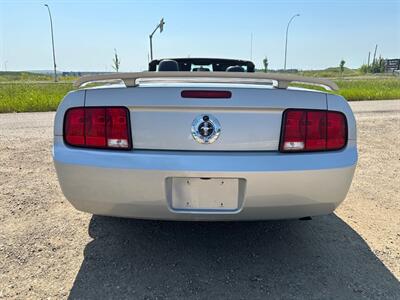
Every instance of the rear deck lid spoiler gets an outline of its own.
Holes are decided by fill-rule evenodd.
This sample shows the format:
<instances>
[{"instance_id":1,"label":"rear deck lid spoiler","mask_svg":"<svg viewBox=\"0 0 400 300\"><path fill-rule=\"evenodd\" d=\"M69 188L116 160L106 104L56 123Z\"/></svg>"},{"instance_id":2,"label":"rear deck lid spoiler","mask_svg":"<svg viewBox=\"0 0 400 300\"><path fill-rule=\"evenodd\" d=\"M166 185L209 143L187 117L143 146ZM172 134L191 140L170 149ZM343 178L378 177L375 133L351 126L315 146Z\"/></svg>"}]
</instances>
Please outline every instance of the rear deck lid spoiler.
<instances>
[{"instance_id":1,"label":"rear deck lid spoiler","mask_svg":"<svg viewBox=\"0 0 400 300\"><path fill-rule=\"evenodd\" d=\"M74 82L74 88L81 88L90 83L103 82L123 82L126 87L134 87L138 86L141 80L155 80L173 82L222 83L257 84L271 84L275 87L281 89L286 89L290 83L300 83L312 85L321 86L328 90L339 90L338 86L333 82L327 79L308 77L290 74L266 73L218 72L132 72L130 73L118 73L106 74L83 76Z\"/></svg>"}]
</instances>

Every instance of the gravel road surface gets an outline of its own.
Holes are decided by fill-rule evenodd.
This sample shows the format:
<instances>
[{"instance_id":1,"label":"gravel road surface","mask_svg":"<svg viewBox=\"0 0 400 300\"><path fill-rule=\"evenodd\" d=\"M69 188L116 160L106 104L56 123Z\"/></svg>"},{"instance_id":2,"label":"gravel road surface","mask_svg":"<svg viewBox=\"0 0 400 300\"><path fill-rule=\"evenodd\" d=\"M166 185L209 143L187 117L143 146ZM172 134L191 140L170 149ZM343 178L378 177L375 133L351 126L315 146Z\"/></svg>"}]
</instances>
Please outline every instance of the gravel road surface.
<instances>
[{"instance_id":1,"label":"gravel road surface","mask_svg":"<svg viewBox=\"0 0 400 300\"><path fill-rule=\"evenodd\" d=\"M190 223L131 220L94 216L76 211L64 198L58 185L51 156L53 113L0 114L0 298L31 299L101 299L105 298L156 299L214 299L218 298L241 299L280 298L335 298L339 299L362 298L400 299L400 106L400 100L351 103L358 121L359 147L359 162L353 184L347 198L334 214L315 218L311 221L248 222L240 223Z\"/></svg>"}]
</instances>

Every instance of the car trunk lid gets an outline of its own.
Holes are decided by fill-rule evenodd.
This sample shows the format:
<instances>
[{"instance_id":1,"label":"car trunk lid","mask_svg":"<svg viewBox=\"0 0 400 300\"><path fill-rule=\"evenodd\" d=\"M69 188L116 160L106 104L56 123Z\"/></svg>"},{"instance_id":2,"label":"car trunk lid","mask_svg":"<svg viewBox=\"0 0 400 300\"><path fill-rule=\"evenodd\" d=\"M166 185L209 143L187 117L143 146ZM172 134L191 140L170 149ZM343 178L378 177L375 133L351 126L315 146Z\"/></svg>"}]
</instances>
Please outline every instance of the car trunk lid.
<instances>
[{"instance_id":1,"label":"car trunk lid","mask_svg":"<svg viewBox=\"0 0 400 300\"><path fill-rule=\"evenodd\" d=\"M85 106L124 106L129 108L130 112L133 149L164 150L215 151L278 151L281 131L282 113L286 108L326 109L326 94L302 89L279 89L256 85L184 84L165 84L152 84L131 88L87 89L86 93ZM209 132L217 128L203 129L198 126L214 127L215 123L201 124L204 117L214 120L220 125L220 135L208 143L202 143L201 139L205 130ZM214 98L182 97L184 91L216 91L229 92L230 97ZM195 136L196 129L200 136L200 141Z\"/></svg>"}]
</instances>

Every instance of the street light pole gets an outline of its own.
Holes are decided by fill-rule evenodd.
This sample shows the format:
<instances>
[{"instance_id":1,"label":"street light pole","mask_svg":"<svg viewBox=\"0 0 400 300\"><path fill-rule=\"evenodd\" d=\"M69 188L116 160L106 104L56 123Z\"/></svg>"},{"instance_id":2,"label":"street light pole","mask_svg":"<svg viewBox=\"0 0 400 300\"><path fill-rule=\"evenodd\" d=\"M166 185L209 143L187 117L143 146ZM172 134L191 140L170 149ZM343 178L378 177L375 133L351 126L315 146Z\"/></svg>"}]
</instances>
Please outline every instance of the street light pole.
<instances>
[{"instance_id":1,"label":"street light pole","mask_svg":"<svg viewBox=\"0 0 400 300\"><path fill-rule=\"evenodd\" d=\"M153 59L153 52L152 43L152 39L154 32L153 30L153 33L149 36L150 42L150 61L154 60Z\"/></svg>"},{"instance_id":2,"label":"street light pole","mask_svg":"<svg viewBox=\"0 0 400 300\"><path fill-rule=\"evenodd\" d=\"M48 4L43 5L47 7L50 20L51 33L52 43L53 62L54 66L54 81L57 82L57 77L56 64L55 49L54 42L53 25L51 13Z\"/></svg>"},{"instance_id":3,"label":"street light pole","mask_svg":"<svg viewBox=\"0 0 400 300\"><path fill-rule=\"evenodd\" d=\"M149 36L150 42L150 59L152 62L153 58L153 51L152 40L153 36L159 27L160 29L160 34L163 30L163 27L165 23L164 20L164 18L163 17L160 21L160 22L157 26Z\"/></svg>"},{"instance_id":4,"label":"street light pole","mask_svg":"<svg viewBox=\"0 0 400 300\"><path fill-rule=\"evenodd\" d=\"M292 16L287 25L286 31L286 35L285 50L284 66L284 70L286 70L287 53L287 48L288 38L288 34L289 26L292 21L295 17L300 16L300 14L296 14Z\"/></svg>"}]
</instances>

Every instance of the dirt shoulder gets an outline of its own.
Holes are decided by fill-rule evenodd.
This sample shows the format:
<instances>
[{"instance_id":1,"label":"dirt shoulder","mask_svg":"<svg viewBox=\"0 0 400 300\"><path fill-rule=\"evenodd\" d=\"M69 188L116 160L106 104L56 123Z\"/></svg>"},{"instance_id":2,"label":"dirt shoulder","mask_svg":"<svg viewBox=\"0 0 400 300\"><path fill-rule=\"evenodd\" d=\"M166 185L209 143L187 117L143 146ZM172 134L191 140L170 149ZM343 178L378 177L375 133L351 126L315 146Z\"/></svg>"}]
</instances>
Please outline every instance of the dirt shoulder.
<instances>
[{"instance_id":1,"label":"dirt shoulder","mask_svg":"<svg viewBox=\"0 0 400 300\"><path fill-rule=\"evenodd\" d=\"M359 140L359 162L351 189L346 200L333 215L315 218L311 221L296 221L228 223L190 223L145 221L98 217L76 211L64 198L58 185L51 157L53 113L0 114L0 298L26 299L31 298L137 298L141 299L212 298L254 299L269 297L274 298L400 298L400 153L399 149L400 113L400 101L351 102L356 112Z\"/></svg>"}]
</instances>

